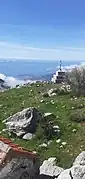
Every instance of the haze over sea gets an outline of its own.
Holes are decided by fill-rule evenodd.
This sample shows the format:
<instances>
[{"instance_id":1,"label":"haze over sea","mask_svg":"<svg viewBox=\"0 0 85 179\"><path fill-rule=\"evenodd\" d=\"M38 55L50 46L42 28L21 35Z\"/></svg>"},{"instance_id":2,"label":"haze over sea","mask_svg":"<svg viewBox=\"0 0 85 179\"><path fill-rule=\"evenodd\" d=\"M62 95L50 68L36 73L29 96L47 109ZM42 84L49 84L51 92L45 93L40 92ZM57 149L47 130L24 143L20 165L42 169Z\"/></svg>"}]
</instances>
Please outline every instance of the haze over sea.
<instances>
[{"instance_id":1,"label":"haze over sea","mask_svg":"<svg viewBox=\"0 0 85 179\"><path fill-rule=\"evenodd\" d=\"M59 61L49 60L27 60L7 59L5 60L1 59L0 62L0 78L4 80L5 80L6 83L12 87L14 87L18 84L22 84L28 81L28 82L32 82L37 79L43 79L45 76L45 79L50 79L50 75L51 77L58 69L59 71ZM62 66L62 70L63 68L67 70L71 69L76 66L78 66L82 64L84 64L85 63L81 61L77 61L73 60L75 61L63 61Z\"/></svg>"},{"instance_id":2,"label":"haze over sea","mask_svg":"<svg viewBox=\"0 0 85 179\"><path fill-rule=\"evenodd\" d=\"M39 60L1 60L0 63L0 73L5 75L7 76L11 76L16 77L28 75L29 76L31 75L36 76L45 75L50 73L54 73L55 71L59 69L59 61L51 60L41 60L43 61ZM84 62L80 61L77 61L73 60L75 61L63 61L62 63L62 67L65 69L69 69L75 66L75 65L79 65Z\"/></svg>"}]
</instances>

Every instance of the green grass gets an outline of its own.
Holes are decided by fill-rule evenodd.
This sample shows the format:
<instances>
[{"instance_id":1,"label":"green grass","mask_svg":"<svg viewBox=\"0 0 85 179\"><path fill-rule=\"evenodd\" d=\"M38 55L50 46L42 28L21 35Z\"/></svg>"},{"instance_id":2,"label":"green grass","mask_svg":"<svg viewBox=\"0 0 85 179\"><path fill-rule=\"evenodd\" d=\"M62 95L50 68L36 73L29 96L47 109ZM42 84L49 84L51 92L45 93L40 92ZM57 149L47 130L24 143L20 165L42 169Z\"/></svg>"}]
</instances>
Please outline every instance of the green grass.
<instances>
[{"instance_id":1,"label":"green grass","mask_svg":"<svg viewBox=\"0 0 85 179\"><path fill-rule=\"evenodd\" d=\"M62 148L60 147L61 143L59 144L56 143L57 136L53 138L52 142L48 147L47 149L38 149L39 144L40 144L46 141L46 139L41 138L39 139L37 138L30 141L23 141L25 140L15 138L15 143L19 143L22 146L27 148L25 149L37 150L39 153L41 160L41 161L48 158L49 157L53 156L57 157L57 165L67 168L70 167L74 159L81 151L85 150L85 123L78 123L74 121L71 121L70 118L71 113L75 110L82 110L79 108L82 103L85 110L85 98L80 98L76 100L71 100L71 99L70 95L64 95L60 96L56 95L57 96L47 98L43 98L42 93L47 91L48 89L57 87L57 85L53 84L46 84L42 85L41 83L39 87L36 87L36 84L34 84L30 87L23 87L19 89L14 89L0 93L0 130L1 130L5 127L2 122L3 120L17 112L23 110L24 108L33 107L31 106L37 107L40 111L45 112L51 112L57 116L59 117L57 118L56 119L56 124L58 124L60 128L61 132L60 138L62 143L63 142L67 142L67 145ZM77 133L73 133L72 129L76 128ZM39 103L41 99L45 99L43 103ZM7 137L9 136L5 133L3 133L1 134ZM49 101L53 100L54 101L54 105ZM71 108L74 106L74 109ZM32 91L29 90L33 89L32 90Z\"/></svg>"}]
</instances>

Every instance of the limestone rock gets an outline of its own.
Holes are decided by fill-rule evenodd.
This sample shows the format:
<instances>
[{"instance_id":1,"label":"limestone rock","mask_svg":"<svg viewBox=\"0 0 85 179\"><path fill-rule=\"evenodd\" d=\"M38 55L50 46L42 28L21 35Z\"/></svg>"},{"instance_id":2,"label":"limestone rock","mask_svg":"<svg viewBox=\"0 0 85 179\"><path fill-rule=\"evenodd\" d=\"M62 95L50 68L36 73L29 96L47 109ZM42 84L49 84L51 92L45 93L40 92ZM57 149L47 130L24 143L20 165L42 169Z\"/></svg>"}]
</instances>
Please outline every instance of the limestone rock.
<instances>
[{"instance_id":1,"label":"limestone rock","mask_svg":"<svg viewBox=\"0 0 85 179\"><path fill-rule=\"evenodd\" d=\"M39 148L44 147L42 148L47 148L47 144L45 143L42 144L41 145L40 143Z\"/></svg>"},{"instance_id":2,"label":"limestone rock","mask_svg":"<svg viewBox=\"0 0 85 179\"><path fill-rule=\"evenodd\" d=\"M73 165L85 165L85 151L82 151L77 157L74 162Z\"/></svg>"},{"instance_id":3,"label":"limestone rock","mask_svg":"<svg viewBox=\"0 0 85 179\"><path fill-rule=\"evenodd\" d=\"M42 115L36 108L27 108L20 112L18 112L12 116L11 116L5 120L4 121L6 125L6 127L9 133L10 132L16 134L18 136L22 136L27 133L34 133L36 130L36 126L39 121L40 119L41 121Z\"/></svg>"},{"instance_id":4,"label":"limestone rock","mask_svg":"<svg viewBox=\"0 0 85 179\"><path fill-rule=\"evenodd\" d=\"M45 179L51 178L54 179L85 179L85 153L83 150L83 152L79 154L79 155L75 160L72 167L68 169L65 170L61 168L56 166L56 158L49 158L49 159L44 161L40 168L40 176L43 176L40 178Z\"/></svg>"},{"instance_id":5,"label":"limestone rock","mask_svg":"<svg viewBox=\"0 0 85 179\"><path fill-rule=\"evenodd\" d=\"M42 175L42 177L45 176L54 177L52 178L59 176L57 175L61 175L59 174L64 171L62 168L56 166L56 158L49 158L49 159L44 161L40 168L40 175Z\"/></svg>"},{"instance_id":6,"label":"limestone rock","mask_svg":"<svg viewBox=\"0 0 85 179\"><path fill-rule=\"evenodd\" d=\"M72 178L71 178L70 174L70 170L68 169L66 170L64 170L58 177L58 179L74 179Z\"/></svg>"},{"instance_id":7,"label":"limestone rock","mask_svg":"<svg viewBox=\"0 0 85 179\"><path fill-rule=\"evenodd\" d=\"M28 133L24 135L23 138L23 139L28 140L30 140L34 138L36 136L30 133Z\"/></svg>"}]
</instances>

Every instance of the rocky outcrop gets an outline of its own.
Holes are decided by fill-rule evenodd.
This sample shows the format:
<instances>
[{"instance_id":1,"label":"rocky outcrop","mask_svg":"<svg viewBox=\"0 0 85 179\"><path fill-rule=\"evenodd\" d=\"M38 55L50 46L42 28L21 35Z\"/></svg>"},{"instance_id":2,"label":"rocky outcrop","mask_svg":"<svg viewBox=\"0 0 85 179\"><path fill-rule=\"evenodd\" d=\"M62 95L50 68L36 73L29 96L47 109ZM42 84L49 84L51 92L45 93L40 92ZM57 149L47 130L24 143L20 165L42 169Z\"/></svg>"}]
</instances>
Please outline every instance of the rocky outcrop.
<instances>
[{"instance_id":1,"label":"rocky outcrop","mask_svg":"<svg viewBox=\"0 0 85 179\"><path fill-rule=\"evenodd\" d=\"M44 114L37 110L36 108L31 107L29 108L22 110L24 111L18 112L12 116L9 117L5 120L2 122L6 125L6 129L3 129L2 132L8 132L8 135L14 134L15 135L18 137L22 138L26 140L30 140L34 138L37 130L38 125L40 125L43 131L44 136L49 140L51 140L51 139L55 134L55 136L59 136L60 132L60 128L55 123L56 116L54 114L47 112L49 113L44 113Z\"/></svg>"},{"instance_id":2,"label":"rocky outcrop","mask_svg":"<svg viewBox=\"0 0 85 179\"><path fill-rule=\"evenodd\" d=\"M60 173L64 171L65 170L61 168L56 166L56 158L51 158L53 157L49 158L48 160L45 160L40 168L40 174L42 177L42 179L47 176L48 177L53 177L51 178L56 177L57 177L61 174Z\"/></svg>"},{"instance_id":3,"label":"rocky outcrop","mask_svg":"<svg viewBox=\"0 0 85 179\"><path fill-rule=\"evenodd\" d=\"M56 95L58 91L58 89L56 88L53 89L53 88L47 91L47 92L43 94L43 97L47 97L56 96Z\"/></svg>"},{"instance_id":4,"label":"rocky outcrop","mask_svg":"<svg viewBox=\"0 0 85 179\"><path fill-rule=\"evenodd\" d=\"M61 168L56 166L55 159L56 158L49 158L48 160L44 161L41 167L40 168L40 178L43 179L85 179L85 152L82 152L75 160L72 167L68 169L65 170Z\"/></svg>"},{"instance_id":5,"label":"rocky outcrop","mask_svg":"<svg viewBox=\"0 0 85 179\"><path fill-rule=\"evenodd\" d=\"M11 116L5 120L4 121L4 122L6 125L7 130L11 133L15 134L16 136L21 137L28 133L32 133L33 134L36 130L36 126L40 119L41 121L42 117L42 114L35 108L26 108L28 109L24 109L23 111L17 113L12 116ZM26 139L26 136L25 137Z\"/></svg>"}]
</instances>

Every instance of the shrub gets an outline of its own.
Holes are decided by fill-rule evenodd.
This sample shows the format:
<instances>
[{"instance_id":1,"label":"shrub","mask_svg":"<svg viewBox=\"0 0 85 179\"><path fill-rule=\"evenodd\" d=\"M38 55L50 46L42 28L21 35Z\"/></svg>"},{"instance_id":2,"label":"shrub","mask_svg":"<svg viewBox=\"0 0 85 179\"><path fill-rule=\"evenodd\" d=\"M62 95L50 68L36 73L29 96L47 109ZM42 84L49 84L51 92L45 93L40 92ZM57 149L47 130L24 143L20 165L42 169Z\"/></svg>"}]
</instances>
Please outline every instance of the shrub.
<instances>
[{"instance_id":1,"label":"shrub","mask_svg":"<svg viewBox=\"0 0 85 179\"><path fill-rule=\"evenodd\" d=\"M40 124L39 124L36 131L36 138L40 140L41 139L44 137L44 133L43 129Z\"/></svg>"},{"instance_id":2,"label":"shrub","mask_svg":"<svg viewBox=\"0 0 85 179\"><path fill-rule=\"evenodd\" d=\"M80 109L79 110L73 111L70 115L70 120L77 122L85 122L85 111Z\"/></svg>"},{"instance_id":3,"label":"shrub","mask_svg":"<svg viewBox=\"0 0 85 179\"><path fill-rule=\"evenodd\" d=\"M77 96L81 96L81 95L85 96L85 66L81 66L83 67L77 67L73 69L69 74L68 72L68 82L70 85L72 90L72 94L76 95Z\"/></svg>"},{"instance_id":4,"label":"shrub","mask_svg":"<svg viewBox=\"0 0 85 179\"><path fill-rule=\"evenodd\" d=\"M62 85L58 90L58 95L68 95L71 90L70 91L70 86L65 84L66 85Z\"/></svg>"},{"instance_id":5,"label":"shrub","mask_svg":"<svg viewBox=\"0 0 85 179\"><path fill-rule=\"evenodd\" d=\"M43 96L44 97L49 97L49 94L48 93L44 93Z\"/></svg>"}]
</instances>

